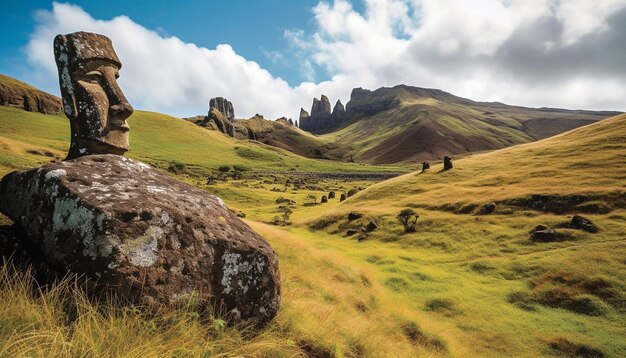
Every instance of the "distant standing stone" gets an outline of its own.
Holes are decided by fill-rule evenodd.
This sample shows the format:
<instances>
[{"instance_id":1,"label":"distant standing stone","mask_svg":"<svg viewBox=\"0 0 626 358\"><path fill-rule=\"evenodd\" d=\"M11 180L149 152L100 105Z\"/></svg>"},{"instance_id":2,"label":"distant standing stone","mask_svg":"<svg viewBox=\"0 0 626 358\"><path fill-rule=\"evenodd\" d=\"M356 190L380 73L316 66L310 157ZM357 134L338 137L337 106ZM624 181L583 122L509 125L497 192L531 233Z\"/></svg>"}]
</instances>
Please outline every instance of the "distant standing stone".
<instances>
[{"instance_id":1,"label":"distant standing stone","mask_svg":"<svg viewBox=\"0 0 626 358\"><path fill-rule=\"evenodd\" d=\"M321 201L321 203L327 203L328 201L327 197L326 196L322 196Z\"/></svg>"},{"instance_id":2,"label":"distant standing stone","mask_svg":"<svg viewBox=\"0 0 626 358\"><path fill-rule=\"evenodd\" d=\"M445 156L444 159L444 170L449 170L453 168L452 159L451 157L447 156Z\"/></svg>"},{"instance_id":3,"label":"distant standing stone","mask_svg":"<svg viewBox=\"0 0 626 358\"><path fill-rule=\"evenodd\" d=\"M330 191L328 195L328 199L334 199L335 197L335 193L334 191Z\"/></svg>"},{"instance_id":4,"label":"distant standing stone","mask_svg":"<svg viewBox=\"0 0 626 358\"><path fill-rule=\"evenodd\" d=\"M423 172L430 168L430 166L429 162L424 161L422 164L422 172Z\"/></svg>"},{"instance_id":5,"label":"distant standing stone","mask_svg":"<svg viewBox=\"0 0 626 358\"><path fill-rule=\"evenodd\" d=\"M346 200L346 195L342 193L340 197L340 202L344 202L342 201Z\"/></svg>"}]
</instances>

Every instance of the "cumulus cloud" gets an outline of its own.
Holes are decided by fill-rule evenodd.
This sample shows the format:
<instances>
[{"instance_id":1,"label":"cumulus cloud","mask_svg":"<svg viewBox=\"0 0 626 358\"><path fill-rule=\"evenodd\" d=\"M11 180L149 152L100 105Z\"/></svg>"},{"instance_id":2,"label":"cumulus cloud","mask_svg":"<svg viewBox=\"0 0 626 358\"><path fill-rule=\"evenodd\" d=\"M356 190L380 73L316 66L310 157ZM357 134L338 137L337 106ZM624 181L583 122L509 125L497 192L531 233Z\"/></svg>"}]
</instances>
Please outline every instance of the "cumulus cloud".
<instances>
[{"instance_id":1,"label":"cumulus cloud","mask_svg":"<svg viewBox=\"0 0 626 358\"><path fill-rule=\"evenodd\" d=\"M310 43L309 54L316 64L324 67L332 73L341 74L344 81L370 88L401 83L418 86L440 88L458 95L477 100L495 101L530 106L556 106L570 108L609 109L626 110L626 70L626 41L626 0L605 0L592 2L581 0L365 0L365 11L359 14L347 0L337 0L332 3L321 2L313 9L319 30L297 40Z\"/></svg>"},{"instance_id":2,"label":"cumulus cloud","mask_svg":"<svg viewBox=\"0 0 626 358\"><path fill-rule=\"evenodd\" d=\"M37 25L26 48L28 59L41 72L40 77L47 78L49 82L56 82L57 75L52 48L54 36L77 31L88 31L104 34L112 39L115 49L123 63L119 82L130 101L138 108L186 116L207 112L209 97L223 96L234 102L237 117L247 117L259 113L271 119L298 112L300 105L309 102L315 94L316 85L305 83L295 88L289 86L287 82L274 76L256 63L237 54L229 44L222 44L213 49L202 48L190 43L186 43L175 37L167 37L138 25L126 16L119 16L107 21L95 19L78 6L54 3L52 11L40 11L37 16Z\"/></svg>"},{"instance_id":3,"label":"cumulus cloud","mask_svg":"<svg viewBox=\"0 0 626 358\"><path fill-rule=\"evenodd\" d=\"M52 10L39 12L36 27L26 48L29 60L49 82L56 82L56 70L52 54L52 40L56 34L78 31L92 31L110 36L123 63L120 82L128 98L136 107L184 116L205 113L209 97L222 96L234 101L237 117L247 117L259 112L272 119L284 115L296 118L300 107L310 108L312 98L324 93L332 100L341 99L345 104L353 87L375 88L403 84L442 89L467 98L531 106L626 110L626 41L626 0L473 0L365 0L364 11L358 12L347 0L336 0L331 3L322 1L311 10L316 27L312 33L290 28L284 32L290 48L282 54L266 50L266 56L273 56L277 62L296 62L305 81L295 87L235 52L229 44L222 44L213 49L203 48L143 27L123 15L107 21L96 19L77 6L55 3ZM326 81L312 82L323 76L329 77Z\"/></svg>"}]
</instances>

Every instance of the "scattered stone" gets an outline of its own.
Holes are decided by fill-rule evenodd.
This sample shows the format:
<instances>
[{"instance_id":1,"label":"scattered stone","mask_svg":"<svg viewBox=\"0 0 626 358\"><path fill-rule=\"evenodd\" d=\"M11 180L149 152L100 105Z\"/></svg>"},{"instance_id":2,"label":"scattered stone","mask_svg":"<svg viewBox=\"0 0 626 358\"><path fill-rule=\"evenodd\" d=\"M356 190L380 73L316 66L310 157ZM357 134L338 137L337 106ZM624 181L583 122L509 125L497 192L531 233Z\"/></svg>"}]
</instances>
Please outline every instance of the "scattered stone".
<instances>
[{"instance_id":1,"label":"scattered stone","mask_svg":"<svg viewBox=\"0 0 626 358\"><path fill-rule=\"evenodd\" d=\"M334 199L335 197L335 193L334 191L330 191L328 195L328 199Z\"/></svg>"},{"instance_id":2,"label":"scattered stone","mask_svg":"<svg viewBox=\"0 0 626 358\"><path fill-rule=\"evenodd\" d=\"M366 240L367 238L367 236L365 235L361 235L363 236L359 236L357 240L358 242L362 242Z\"/></svg>"},{"instance_id":3,"label":"scattered stone","mask_svg":"<svg viewBox=\"0 0 626 358\"><path fill-rule=\"evenodd\" d=\"M585 231L591 233L597 233L599 230L597 226L590 220L589 219L579 215L574 215L569 225L571 228Z\"/></svg>"},{"instance_id":4,"label":"scattered stone","mask_svg":"<svg viewBox=\"0 0 626 358\"><path fill-rule=\"evenodd\" d=\"M350 212L348 215L348 220L351 221L359 219L363 216L361 213L354 212Z\"/></svg>"},{"instance_id":5,"label":"scattered stone","mask_svg":"<svg viewBox=\"0 0 626 358\"><path fill-rule=\"evenodd\" d=\"M558 237L556 231L552 229L547 229L546 227L546 229L534 231L532 232L530 240L534 242L553 242L558 240Z\"/></svg>"},{"instance_id":6,"label":"scattered stone","mask_svg":"<svg viewBox=\"0 0 626 358\"><path fill-rule=\"evenodd\" d=\"M326 196L322 196L321 201L319 202L323 203L327 203L328 201L327 197Z\"/></svg>"},{"instance_id":7,"label":"scattered stone","mask_svg":"<svg viewBox=\"0 0 626 358\"><path fill-rule=\"evenodd\" d=\"M236 216L240 218L246 218L246 214L244 212L240 211L238 212L237 212Z\"/></svg>"},{"instance_id":8,"label":"scattered stone","mask_svg":"<svg viewBox=\"0 0 626 358\"><path fill-rule=\"evenodd\" d=\"M424 161L422 164L422 169L421 171L423 172L429 169L430 169L430 165L429 162Z\"/></svg>"},{"instance_id":9,"label":"scattered stone","mask_svg":"<svg viewBox=\"0 0 626 358\"><path fill-rule=\"evenodd\" d=\"M359 231L355 229L349 229L346 231L346 235L349 236L351 236L357 234Z\"/></svg>"},{"instance_id":10,"label":"scattered stone","mask_svg":"<svg viewBox=\"0 0 626 358\"><path fill-rule=\"evenodd\" d=\"M540 231L547 230L548 228L547 226L543 225L537 225L532 231L531 229L531 233L536 231Z\"/></svg>"},{"instance_id":11,"label":"scattered stone","mask_svg":"<svg viewBox=\"0 0 626 358\"><path fill-rule=\"evenodd\" d=\"M340 196L340 202L342 202L346 200L346 196L343 192Z\"/></svg>"},{"instance_id":12,"label":"scattered stone","mask_svg":"<svg viewBox=\"0 0 626 358\"><path fill-rule=\"evenodd\" d=\"M494 212L497 206L495 202L491 202L484 205L482 211L485 214L490 214Z\"/></svg>"},{"instance_id":13,"label":"scattered stone","mask_svg":"<svg viewBox=\"0 0 626 358\"><path fill-rule=\"evenodd\" d=\"M114 292L136 302L152 307L169 306L192 294L222 307L234 321L263 325L276 315L280 302L280 285L277 256L268 243L234 215L220 199L188 184L179 181L143 163L115 155L91 155L64 162L48 164L36 169L10 173L0 181L0 211L30 234L24 238L24 246L40 252L46 264L62 273L71 272L88 278L95 287L104 292Z\"/></svg>"},{"instance_id":14,"label":"scattered stone","mask_svg":"<svg viewBox=\"0 0 626 358\"><path fill-rule=\"evenodd\" d=\"M444 169L442 170L449 170L453 168L452 159L451 157L447 156L445 156L444 159Z\"/></svg>"},{"instance_id":15,"label":"scattered stone","mask_svg":"<svg viewBox=\"0 0 626 358\"><path fill-rule=\"evenodd\" d=\"M377 229L378 228L378 224L374 221L373 220L369 222L365 228L367 232L371 232Z\"/></svg>"}]
</instances>

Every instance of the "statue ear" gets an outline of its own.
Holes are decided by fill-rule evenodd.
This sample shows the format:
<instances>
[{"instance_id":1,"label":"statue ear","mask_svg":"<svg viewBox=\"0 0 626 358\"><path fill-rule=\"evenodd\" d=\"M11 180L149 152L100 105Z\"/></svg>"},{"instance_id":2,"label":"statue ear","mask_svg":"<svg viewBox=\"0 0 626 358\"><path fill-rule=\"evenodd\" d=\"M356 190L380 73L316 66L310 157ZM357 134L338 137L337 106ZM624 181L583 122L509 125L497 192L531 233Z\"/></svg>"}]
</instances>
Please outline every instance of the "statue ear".
<instances>
[{"instance_id":1,"label":"statue ear","mask_svg":"<svg viewBox=\"0 0 626 358\"><path fill-rule=\"evenodd\" d=\"M76 98L74 90L74 85L71 79L69 61L70 57L68 41L67 37L63 35L57 35L54 40L54 53L59 75L59 79L64 111L68 118L72 119L77 117L77 111Z\"/></svg>"}]
</instances>

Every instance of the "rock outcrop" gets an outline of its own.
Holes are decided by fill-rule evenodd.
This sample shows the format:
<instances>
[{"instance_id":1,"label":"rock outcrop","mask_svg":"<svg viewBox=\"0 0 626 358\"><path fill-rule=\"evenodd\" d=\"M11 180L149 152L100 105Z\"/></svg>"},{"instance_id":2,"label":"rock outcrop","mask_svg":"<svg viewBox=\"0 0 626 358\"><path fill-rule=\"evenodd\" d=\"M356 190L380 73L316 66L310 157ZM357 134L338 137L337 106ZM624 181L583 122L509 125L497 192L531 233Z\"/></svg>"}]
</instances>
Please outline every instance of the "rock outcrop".
<instances>
[{"instance_id":1,"label":"rock outcrop","mask_svg":"<svg viewBox=\"0 0 626 358\"><path fill-rule=\"evenodd\" d=\"M345 108L339 99L331 112L330 102L327 96L322 95L320 99L315 98L314 97L310 116L302 107L300 113L300 120L299 127L304 130L317 134L331 131L339 127L345 119L346 115Z\"/></svg>"},{"instance_id":2,"label":"rock outcrop","mask_svg":"<svg viewBox=\"0 0 626 358\"><path fill-rule=\"evenodd\" d=\"M87 277L99 291L119 293L132 301L155 307L168 306L193 295L206 300L225 310L233 320L262 326L276 315L280 302L280 285L277 256L267 242L233 214L220 199L192 186L177 180L145 164L121 156L108 154L84 156L73 160L45 165L37 169L10 173L0 181L0 210L29 234L22 246L39 253L47 265L61 272L72 272Z\"/></svg>"},{"instance_id":3,"label":"rock outcrop","mask_svg":"<svg viewBox=\"0 0 626 358\"><path fill-rule=\"evenodd\" d=\"M217 109L220 112L228 119L235 119L234 108L231 102L226 99L222 97L216 97L209 100L209 111L213 108Z\"/></svg>"},{"instance_id":4,"label":"rock outcrop","mask_svg":"<svg viewBox=\"0 0 626 358\"><path fill-rule=\"evenodd\" d=\"M0 74L0 105L20 108L32 112L38 112L46 114L57 114L61 112L62 108L62 104L60 98L36 89L24 83Z\"/></svg>"}]
</instances>

